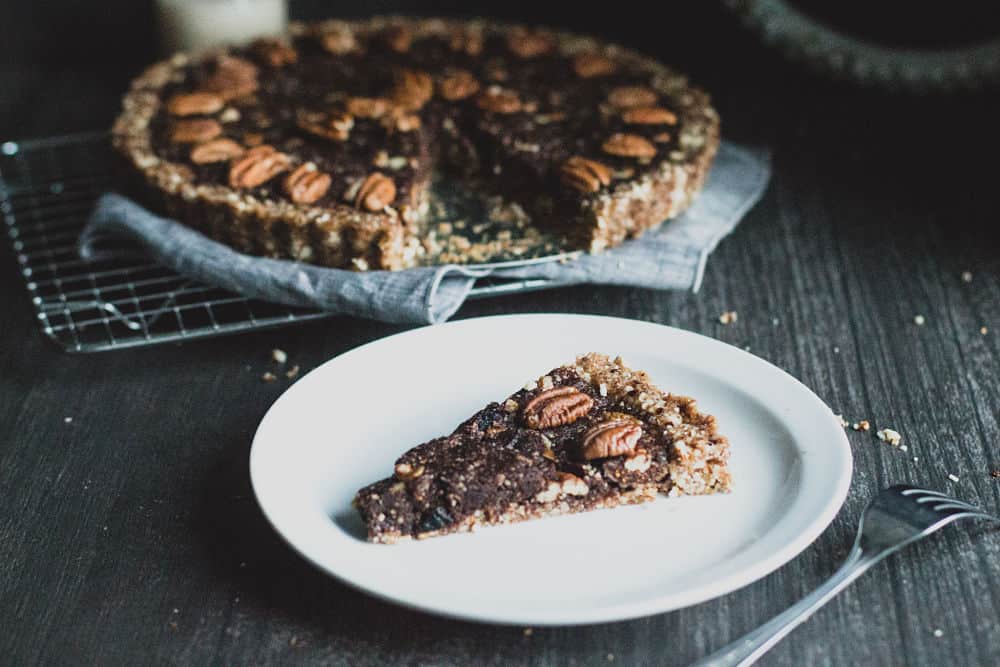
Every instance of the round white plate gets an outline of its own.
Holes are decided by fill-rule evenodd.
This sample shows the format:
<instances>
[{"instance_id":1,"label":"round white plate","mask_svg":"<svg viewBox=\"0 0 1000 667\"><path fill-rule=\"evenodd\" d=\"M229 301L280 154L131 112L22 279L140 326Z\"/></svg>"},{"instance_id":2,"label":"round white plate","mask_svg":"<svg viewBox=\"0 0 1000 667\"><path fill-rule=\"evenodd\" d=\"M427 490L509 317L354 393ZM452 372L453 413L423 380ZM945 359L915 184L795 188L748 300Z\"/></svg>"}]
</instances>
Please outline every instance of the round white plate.
<instances>
[{"instance_id":1,"label":"round white plate","mask_svg":"<svg viewBox=\"0 0 1000 667\"><path fill-rule=\"evenodd\" d=\"M664 326L631 320L577 315L519 315L473 319L413 330L370 343L328 361L298 381L269 410L256 432L249 463L253 488L266 517L290 545L319 568L364 591L407 606L449 616L488 622L533 625L605 622L668 611L728 593L766 575L800 553L826 528L841 506L851 481L852 456L844 431L827 405L794 378L753 355L704 336ZM448 432L490 401L501 399L547 371L589 350L620 356L633 367L646 370L663 390L697 397L701 409L715 415L731 443L732 494L659 500L646 504L541 520L389 546L369 544L350 501L358 489L390 474L395 459L408 448Z\"/></svg>"}]
</instances>

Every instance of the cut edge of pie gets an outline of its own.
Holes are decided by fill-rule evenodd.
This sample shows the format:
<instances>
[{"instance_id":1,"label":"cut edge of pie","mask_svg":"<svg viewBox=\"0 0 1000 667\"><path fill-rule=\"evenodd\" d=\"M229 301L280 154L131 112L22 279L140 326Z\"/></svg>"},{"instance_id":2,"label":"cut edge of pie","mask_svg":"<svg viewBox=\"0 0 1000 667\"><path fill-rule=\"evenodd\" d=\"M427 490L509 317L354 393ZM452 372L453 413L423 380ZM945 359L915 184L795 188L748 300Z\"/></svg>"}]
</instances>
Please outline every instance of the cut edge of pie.
<instances>
[{"instance_id":1,"label":"cut edge of pie","mask_svg":"<svg viewBox=\"0 0 1000 667\"><path fill-rule=\"evenodd\" d=\"M718 433L715 418L699 411L693 398L666 393L654 386L645 372L630 369L619 359L591 352L546 374L501 402L490 404L459 426L451 435L431 440L404 453L395 464L393 475L360 490L353 501L367 528L369 541L387 544L410 538L425 538L532 519L646 502L662 494L670 497L728 492L731 485L728 438Z\"/></svg>"}]
</instances>

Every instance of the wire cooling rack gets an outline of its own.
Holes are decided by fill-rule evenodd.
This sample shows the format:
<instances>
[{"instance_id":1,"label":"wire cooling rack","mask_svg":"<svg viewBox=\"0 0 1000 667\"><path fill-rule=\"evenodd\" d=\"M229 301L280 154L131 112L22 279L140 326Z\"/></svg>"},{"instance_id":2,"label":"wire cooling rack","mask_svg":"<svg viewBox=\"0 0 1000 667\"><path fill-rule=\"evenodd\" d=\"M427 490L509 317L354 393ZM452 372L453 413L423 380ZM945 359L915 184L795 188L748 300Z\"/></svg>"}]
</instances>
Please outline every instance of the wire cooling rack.
<instances>
[{"instance_id":1,"label":"wire cooling rack","mask_svg":"<svg viewBox=\"0 0 1000 667\"><path fill-rule=\"evenodd\" d=\"M76 240L97 197L110 186L112 158L105 133L89 133L0 144L0 208L12 246L43 333L67 352L92 352L181 341L286 325L331 316L326 313L290 307L255 300L191 280L144 259L123 242L114 260L84 261L77 253ZM545 288L547 280L486 280L477 282L469 297L476 298Z\"/></svg>"}]
</instances>

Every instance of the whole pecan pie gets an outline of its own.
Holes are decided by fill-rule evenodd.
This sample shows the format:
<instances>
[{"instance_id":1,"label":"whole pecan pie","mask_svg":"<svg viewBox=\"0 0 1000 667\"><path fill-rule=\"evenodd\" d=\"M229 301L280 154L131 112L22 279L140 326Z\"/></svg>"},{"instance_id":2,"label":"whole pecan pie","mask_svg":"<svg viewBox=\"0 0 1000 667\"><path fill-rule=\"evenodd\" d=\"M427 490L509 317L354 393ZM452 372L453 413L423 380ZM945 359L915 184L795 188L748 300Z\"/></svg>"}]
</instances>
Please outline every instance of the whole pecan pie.
<instances>
[{"instance_id":1,"label":"whole pecan pie","mask_svg":"<svg viewBox=\"0 0 1000 667\"><path fill-rule=\"evenodd\" d=\"M693 399L667 394L656 388L644 372L629 369L621 360L589 353L531 383L502 402L489 404L450 434L415 447L398 458L392 476L359 490L354 501L364 520L370 541L385 543L472 530L478 527L649 501L661 493L669 496L705 494L729 491L729 440L717 433L715 417L699 412Z\"/></svg>"},{"instance_id":2,"label":"whole pecan pie","mask_svg":"<svg viewBox=\"0 0 1000 667\"><path fill-rule=\"evenodd\" d=\"M431 176L440 173L515 201L537 225L558 233L568 247L594 251L620 244L686 209L704 180L720 140L718 118L705 95L665 66L621 47L566 33L507 25L427 19L376 18L363 22L294 23L288 36L196 56L179 55L151 67L134 81L113 130L113 145L126 158L135 191L149 204L243 252L357 269L400 269L420 263L426 250L422 240Z\"/></svg>"}]
</instances>

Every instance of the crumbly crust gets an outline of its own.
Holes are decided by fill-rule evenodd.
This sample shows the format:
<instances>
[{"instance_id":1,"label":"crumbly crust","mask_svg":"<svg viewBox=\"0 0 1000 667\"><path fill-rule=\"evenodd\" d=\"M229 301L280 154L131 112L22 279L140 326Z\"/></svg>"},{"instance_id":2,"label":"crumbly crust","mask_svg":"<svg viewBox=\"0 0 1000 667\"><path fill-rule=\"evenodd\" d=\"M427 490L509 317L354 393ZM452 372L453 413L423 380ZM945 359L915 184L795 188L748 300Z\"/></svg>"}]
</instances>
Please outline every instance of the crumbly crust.
<instances>
[{"instance_id":1,"label":"crumbly crust","mask_svg":"<svg viewBox=\"0 0 1000 667\"><path fill-rule=\"evenodd\" d=\"M113 145L123 157L142 197L167 214L243 252L353 269L400 269L415 265L421 252L421 230L393 206L372 213L347 204L309 205L196 179L189 165L163 158L155 149L152 126L163 108L165 89L183 80L188 67L199 60L220 55L216 52L193 58L182 54L152 66L134 81L123 101L123 110L112 130ZM646 72L648 85L677 104L676 144L656 157L654 168L617 181L581 202L575 235L578 246L596 252L618 244L681 213L689 205L705 179L719 143L719 120L704 93L689 86L684 78L659 63L618 46L567 33L553 32L557 52L568 57L585 52L599 54ZM294 24L289 32L296 37L336 34L361 38L403 28L416 40L430 36L483 33L508 35L527 30L522 26L439 20L386 17L360 22L331 21L315 24ZM548 185L537 183L541 196Z\"/></svg>"},{"instance_id":2,"label":"crumbly crust","mask_svg":"<svg viewBox=\"0 0 1000 667\"><path fill-rule=\"evenodd\" d=\"M479 527L650 501L660 493L670 496L704 494L729 491L729 441L717 432L715 418L699 412L693 399L667 394L654 387L645 372L630 370L621 360L589 353L525 386L501 403L492 403L447 435L411 449L398 459L392 476L360 490L354 501L368 528L369 540L380 543L470 531Z\"/></svg>"}]
</instances>

